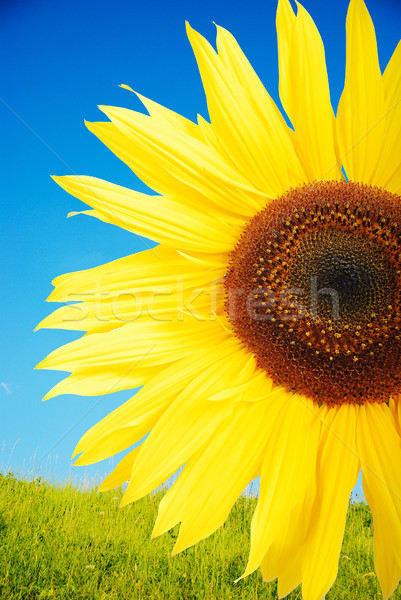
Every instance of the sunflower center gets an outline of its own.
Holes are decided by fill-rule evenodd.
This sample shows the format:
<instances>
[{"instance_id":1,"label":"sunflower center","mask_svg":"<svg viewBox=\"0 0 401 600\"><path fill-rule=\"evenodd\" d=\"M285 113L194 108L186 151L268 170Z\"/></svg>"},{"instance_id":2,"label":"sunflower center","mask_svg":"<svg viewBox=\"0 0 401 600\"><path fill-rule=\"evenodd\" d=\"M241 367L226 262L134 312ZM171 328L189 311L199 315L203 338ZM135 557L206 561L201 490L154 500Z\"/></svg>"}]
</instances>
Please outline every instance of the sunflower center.
<instances>
[{"instance_id":1,"label":"sunflower center","mask_svg":"<svg viewBox=\"0 0 401 600\"><path fill-rule=\"evenodd\" d=\"M352 182L329 181L310 184L291 190L278 199L270 203L248 223L231 255L225 280L226 296L226 310L234 332L255 356L258 363L276 383L321 403L331 404L374 402L387 402L391 396L401 391L401 197L379 188Z\"/></svg>"}]
</instances>

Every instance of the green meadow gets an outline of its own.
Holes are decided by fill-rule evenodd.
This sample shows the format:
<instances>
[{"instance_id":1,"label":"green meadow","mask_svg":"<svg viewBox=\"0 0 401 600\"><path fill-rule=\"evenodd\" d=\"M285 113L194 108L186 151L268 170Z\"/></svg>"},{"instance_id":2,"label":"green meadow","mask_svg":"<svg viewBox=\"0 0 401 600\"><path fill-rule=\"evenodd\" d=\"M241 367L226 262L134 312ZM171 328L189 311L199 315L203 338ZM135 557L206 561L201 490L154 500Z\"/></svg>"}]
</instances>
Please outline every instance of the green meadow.
<instances>
[{"instance_id":1,"label":"green meadow","mask_svg":"<svg viewBox=\"0 0 401 600\"><path fill-rule=\"evenodd\" d=\"M170 556L179 527L152 541L150 537L162 492L155 493L123 509L118 508L123 489L102 493L93 490L83 491L71 485L53 486L39 479L29 482L8 475L0 477L0 598L9 600L72 599L120 600L125 599L157 600L240 599L277 599L276 582L265 584L258 571L236 585L232 582L241 575L248 558L250 521L255 506L256 498L241 496L234 507L228 520L214 535L175 557ZM339 572L336 583L326 596L326 600L372 600L382 598L373 566L373 529L371 513L365 503L352 502L349 506L345 536L339 563ZM288 595L289 600L301 599L300 588ZM400 585L392 598L401 599Z\"/></svg>"}]
</instances>

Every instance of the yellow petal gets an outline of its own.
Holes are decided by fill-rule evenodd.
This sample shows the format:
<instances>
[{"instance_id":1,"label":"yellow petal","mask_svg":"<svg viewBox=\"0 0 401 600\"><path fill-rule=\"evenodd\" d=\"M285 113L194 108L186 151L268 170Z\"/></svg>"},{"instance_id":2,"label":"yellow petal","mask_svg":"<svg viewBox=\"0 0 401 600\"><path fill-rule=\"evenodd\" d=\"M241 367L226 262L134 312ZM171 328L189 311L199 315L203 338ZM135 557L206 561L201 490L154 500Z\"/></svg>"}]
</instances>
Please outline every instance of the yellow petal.
<instances>
[{"instance_id":1,"label":"yellow petal","mask_svg":"<svg viewBox=\"0 0 401 600\"><path fill-rule=\"evenodd\" d=\"M356 430L358 415L357 407L347 404L330 409L323 420L318 452L317 473L317 492L315 502L311 508L311 516L303 551L302 587L304 600L321 600L335 580L338 568L338 560L343 538L347 510L350 494L356 483L360 467L356 444Z\"/></svg>"},{"instance_id":2,"label":"yellow petal","mask_svg":"<svg viewBox=\"0 0 401 600\"><path fill-rule=\"evenodd\" d=\"M391 412L394 419L395 426L400 436L401 436L401 400L400 395L396 395L395 397L390 399L389 404L389 408Z\"/></svg>"},{"instance_id":3,"label":"yellow petal","mask_svg":"<svg viewBox=\"0 0 401 600\"><path fill-rule=\"evenodd\" d=\"M240 443L240 439L247 436L248 428L243 425L235 431L235 435L227 432L235 429L236 415L242 414L246 421L253 414L265 414L267 408L277 395L282 394L278 387L272 393L270 385L266 385L265 401L258 403L257 409L241 405L241 409L236 408L233 416L219 428L207 447L203 447L191 457L179 478L165 496L160 504L158 518L156 522L152 536L160 535L172 527L182 519L182 511L186 505L189 511L194 502L198 503L200 498L217 492L214 484L212 493L209 486L202 482L209 477L209 462L214 462L211 458L217 447L225 446L218 451L219 458L215 464L210 464L212 470L220 469L224 462L223 458L231 443ZM243 462L243 466L237 465L237 461L231 462L236 455L239 461L241 459L237 449L235 454L228 451L227 460L231 464L225 464L219 477L219 487L224 490L224 503L221 495L218 504L221 509L219 516L226 510L227 514L232 505L226 486L237 486L236 477L241 477L244 467L249 475L250 470L251 456L255 446L247 452L247 461ZM196 530L202 531L205 527L209 527L216 519L206 511L195 511L197 523ZM248 387L250 392L247 396L247 400L251 399L253 384L257 376L249 376ZM230 393L224 394L224 399L230 399L236 401L236 392L232 387ZM193 522L195 512L191 509L191 516L189 521ZM225 439L231 435L233 437L226 444ZM212 512L217 516L216 510L217 502ZM241 492L245 486L240 483L239 487ZM236 472L226 479L227 473ZM234 492L232 501L234 503L236 497ZM226 519L221 516L220 524ZM241 360L237 359L236 363L241 364ZM259 421L255 419L253 425ZM268 405L266 401L266 395L268 399ZM254 438L255 444L258 438ZM241 400L243 395L239 394ZM263 419L259 424L263 424Z\"/></svg>"},{"instance_id":4,"label":"yellow petal","mask_svg":"<svg viewBox=\"0 0 401 600\"><path fill-rule=\"evenodd\" d=\"M168 367L154 373L145 386L132 398L116 409L85 433L75 448L73 456L82 453L78 460L80 464L89 464L109 457L125 449L142 439L154 426L164 411L169 407L172 402L191 381L195 377L205 370L210 364L210 353L206 350L200 350L193 353L190 358L179 360ZM228 356L226 344L217 348L217 356L223 359Z\"/></svg>"},{"instance_id":5,"label":"yellow petal","mask_svg":"<svg viewBox=\"0 0 401 600\"><path fill-rule=\"evenodd\" d=\"M142 445L133 469L132 478L123 499L124 505L137 499L148 493L165 481L172 475L211 437L218 426L232 412L232 405L228 402L212 403L207 400L208 389L211 384L210 377L213 371L217 371L217 367L209 367L203 374L198 376L186 387L163 415Z\"/></svg>"},{"instance_id":6,"label":"yellow petal","mask_svg":"<svg viewBox=\"0 0 401 600\"><path fill-rule=\"evenodd\" d=\"M236 243L238 237L229 225L224 228L221 222L200 211L160 196L150 196L108 182L94 177L76 176L52 177L63 189L101 213L110 223L133 232L139 235L189 251L229 252Z\"/></svg>"},{"instance_id":7,"label":"yellow petal","mask_svg":"<svg viewBox=\"0 0 401 600\"><path fill-rule=\"evenodd\" d=\"M271 422L272 431L267 444L261 473L259 501L252 520L251 531L251 547L248 563L243 577L255 570L261 563L268 549L275 539L283 521L288 513L298 502L302 501L308 486L314 483L318 438L320 430L320 422L313 411L313 403L305 398L287 393L282 395L280 411Z\"/></svg>"},{"instance_id":8,"label":"yellow petal","mask_svg":"<svg viewBox=\"0 0 401 600\"><path fill-rule=\"evenodd\" d=\"M179 130L195 139L202 140L202 134L197 125L188 119L157 103L136 92L135 93L144 105L149 114L152 118L160 120L160 122L174 130Z\"/></svg>"},{"instance_id":9,"label":"yellow petal","mask_svg":"<svg viewBox=\"0 0 401 600\"><path fill-rule=\"evenodd\" d=\"M272 581L278 577L277 588L279 598L285 597L301 583L302 577L302 567L301 544L303 540L302 533L302 529L299 525L305 517L305 513L300 511L290 511L291 518L284 517L275 541L273 542L261 563L261 573L265 581ZM289 535L296 545L293 542L290 546L287 541Z\"/></svg>"},{"instance_id":10,"label":"yellow petal","mask_svg":"<svg viewBox=\"0 0 401 600\"><path fill-rule=\"evenodd\" d=\"M58 383L44 396L43 400L47 400L56 396L64 394L73 394L83 396L93 396L109 394L126 389L133 389L143 386L150 378L156 374L160 367L156 367L140 368L139 363L135 370L128 371L125 367L119 368L118 365L110 369L104 369L100 371L96 364L93 368L75 369L73 373Z\"/></svg>"},{"instance_id":11,"label":"yellow petal","mask_svg":"<svg viewBox=\"0 0 401 600\"><path fill-rule=\"evenodd\" d=\"M384 142L386 107L384 97L384 88L378 60L375 30L371 19L363 0L351 0L348 11L346 28L347 38L346 75L344 90L339 103L337 117L337 130L341 157L347 175L349 179L363 182L369 184L373 182L373 175L381 155Z\"/></svg>"},{"instance_id":12,"label":"yellow petal","mask_svg":"<svg viewBox=\"0 0 401 600\"><path fill-rule=\"evenodd\" d=\"M103 213L98 210L86 210L82 211L70 211L67 216L68 218L79 215L85 215L93 217L98 219L105 223L110 224L112 223L110 219ZM55 179L55 177L52 178Z\"/></svg>"},{"instance_id":13,"label":"yellow petal","mask_svg":"<svg viewBox=\"0 0 401 600\"><path fill-rule=\"evenodd\" d=\"M385 142L379 156L377 169L371 182L395 193L401 194L401 41L397 47L385 70L382 78L383 82L385 97L385 131L384 136Z\"/></svg>"},{"instance_id":14,"label":"yellow petal","mask_svg":"<svg viewBox=\"0 0 401 600\"><path fill-rule=\"evenodd\" d=\"M108 319L103 319L103 315L99 312L97 303L76 303L63 306L56 310L41 321L34 330L45 328L57 328L70 330L85 331L91 330L96 332L107 331L117 326Z\"/></svg>"},{"instance_id":15,"label":"yellow petal","mask_svg":"<svg viewBox=\"0 0 401 600\"><path fill-rule=\"evenodd\" d=\"M396 117L392 110L393 107L401 102L401 92L400 88L401 84L401 76L400 72L401 66L401 40L397 46L383 74L383 82L387 106L390 112L385 116L389 118L390 122L395 122Z\"/></svg>"},{"instance_id":16,"label":"yellow petal","mask_svg":"<svg viewBox=\"0 0 401 600\"><path fill-rule=\"evenodd\" d=\"M401 439L396 427L390 409L384 404L367 404L361 407L357 433L358 451L361 457L364 493L372 511L374 522L374 541L375 567L385 600L391 595L400 580L401 570L401 475L400 467L401 461Z\"/></svg>"},{"instance_id":17,"label":"yellow petal","mask_svg":"<svg viewBox=\"0 0 401 600\"><path fill-rule=\"evenodd\" d=\"M173 553L179 552L208 536L221 526L226 519L236 499L250 481L260 474L266 443L270 436L276 413L282 399L281 392L272 391L267 400L248 405L237 404L233 412L216 431L206 446L202 447L198 453L189 460L176 484L179 489L175 496L175 502L169 504L167 510L175 513L182 522L179 534ZM159 527L167 515L162 513L155 528Z\"/></svg>"},{"instance_id":18,"label":"yellow petal","mask_svg":"<svg viewBox=\"0 0 401 600\"><path fill-rule=\"evenodd\" d=\"M270 581L278 577L278 594L279 598L285 597L302 582L302 568L305 542L308 534L311 519L313 519L313 509L316 498L317 485L316 478L316 467L318 460L319 441L322 437L322 429L327 428L326 422L328 409L324 405L319 408L313 405L312 411L316 419L314 426L315 430L314 435L318 437L316 448L316 455L310 466L312 475L309 480L308 485L304 486L297 503L283 517L275 538L269 547L261 563L262 576L266 581Z\"/></svg>"},{"instance_id":19,"label":"yellow petal","mask_svg":"<svg viewBox=\"0 0 401 600\"><path fill-rule=\"evenodd\" d=\"M189 136L183 132L164 125L159 120L127 109L102 106L101 110L109 117L115 128L106 123L87 123L88 128L94 133L119 156L129 157L124 159L127 163L142 180L157 192L171 198L177 198L183 203L192 206L202 206L218 215L225 211L228 217L234 211L240 215L249 216L262 207L264 202L264 195L252 187L246 179L240 176L214 149L202 142Z\"/></svg>"},{"instance_id":20,"label":"yellow petal","mask_svg":"<svg viewBox=\"0 0 401 600\"><path fill-rule=\"evenodd\" d=\"M193 288L185 288L178 279L176 287L168 291L146 291L124 292L107 296L101 296L98 301L91 299L80 303L63 306L53 312L41 322L36 329L45 328L55 328L80 331L87 331L91 333L105 332L138 320L152 320L161 322L172 321L180 322L192 319L199 321L214 320L224 312L224 290L219 283Z\"/></svg>"},{"instance_id":21,"label":"yellow petal","mask_svg":"<svg viewBox=\"0 0 401 600\"><path fill-rule=\"evenodd\" d=\"M279 598L285 597L302 582L302 546L305 540L305 533L310 512L310 508L313 502L315 493L315 486L311 485L306 489L305 498L283 517L275 539L266 553L261 563L261 573L265 581L271 581L278 577L278 594Z\"/></svg>"},{"instance_id":22,"label":"yellow petal","mask_svg":"<svg viewBox=\"0 0 401 600\"><path fill-rule=\"evenodd\" d=\"M158 246L149 250L115 260L94 268L65 274L58 277L51 283L55 286L47 301L65 302L90 300L99 303L99 310L103 298L129 296L135 302L141 299L141 294L145 292L152 292L164 294L172 294L176 291L178 286L182 289L199 287L204 286L223 276L226 269L227 257L219 254L200 254L184 255L171 248Z\"/></svg>"},{"instance_id":23,"label":"yellow petal","mask_svg":"<svg viewBox=\"0 0 401 600\"><path fill-rule=\"evenodd\" d=\"M98 333L108 331L124 324L124 317L120 317L121 311L115 316L112 302L102 299L101 303L91 302L83 302L60 307L40 322L35 329L48 328L55 328L80 331L89 331ZM136 320L134 316L140 314L142 309L137 305L139 304L131 295L128 306L130 310L129 315L133 317L127 320ZM117 303L119 308L121 303Z\"/></svg>"},{"instance_id":24,"label":"yellow petal","mask_svg":"<svg viewBox=\"0 0 401 600\"><path fill-rule=\"evenodd\" d=\"M244 365L243 355L235 350L238 341L229 337L219 344L211 344L203 351L204 361L208 361L208 366L204 365L199 375L185 387L177 398L164 413L145 442L135 465L132 481L126 495L124 502L130 502L147 493L169 477L191 457L206 440L211 437L221 421L225 419L237 405L232 401L236 399L236 389L232 389L233 396L217 402L211 402L210 397L215 393L228 387L229 383L238 378L240 384L244 378L249 380L249 397L252 402L252 381L257 370L255 359L252 365ZM283 394L281 388L277 388L277 395ZM265 376L268 390L272 387ZM253 402L248 408L252 411Z\"/></svg>"},{"instance_id":25,"label":"yellow petal","mask_svg":"<svg viewBox=\"0 0 401 600\"><path fill-rule=\"evenodd\" d=\"M43 368L54 370L72 371L98 367L99 373L103 368L112 370L116 367L124 369L127 375L137 368L166 364L184 357L203 344L208 348L225 339L227 334L220 324L212 322L202 322L192 321L178 324L173 322L160 323L152 320L129 323L117 329L104 333L97 333L86 335L79 339L60 347L48 355L36 368Z\"/></svg>"},{"instance_id":26,"label":"yellow petal","mask_svg":"<svg viewBox=\"0 0 401 600\"><path fill-rule=\"evenodd\" d=\"M120 486L130 479L130 477L133 465L139 450L138 446L131 451L120 461L116 467L105 480L101 483L99 487L99 491L108 491L115 488Z\"/></svg>"},{"instance_id":27,"label":"yellow petal","mask_svg":"<svg viewBox=\"0 0 401 600\"><path fill-rule=\"evenodd\" d=\"M329 86L326 67L324 47L318 31L311 17L297 1L298 10L297 17L294 16L289 0L279 0L277 15L277 25L279 58L280 98L295 130L296 147L309 181L317 179L341 179L341 163L336 153L334 114L331 106Z\"/></svg>"},{"instance_id":28,"label":"yellow petal","mask_svg":"<svg viewBox=\"0 0 401 600\"><path fill-rule=\"evenodd\" d=\"M347 508L350 494L358 475L359 462L356 453L355 433L357 413L354 407L345 405L339 409L313 408L317 421L320 421L320 437L314 463L312 468L316 475L316 480L312 480L304 489L304 493L292 510L287 512L282 520L275 539L269 548L261 564L262 574L267 581L278 577L278 590L280 598L285 596L303 581L303 599L308 600L320 600L336 577Z\"/></svg>"},{"instance_id":29,"label":"yellow petal","mask_svg":"<svg viewBox=\"0 0 401 600\"><path fill-rule=\"evenodd\" d=\"M199 129L203 136L205 142L211 146L217 149L220 153L224 153L224 150L221 145L217 137L212 125L207 121L200 115L198 115L198 123Z\"/></svg>"},{"instance_id":30,"label":"yellow petal","mask_svg":"<svg viewBox=\"0 0 401 600\"><path fill-rule=\"evenodd\" d=\"M264 371L256 372L251 379L243 383L238 382L238 377L236 380L235 384L231 384L221 391L215 392L209 399L213 401L221 401L230 398L237 402L258 402L264 399L274 391L282 390L282 388L276 388L273 383L273 381L269 379ZM234 351L239 355L244 354L244 360L249 360L249 353L247 349L239 348ZM255 360L251 355L250 359L254 364Z\"/></svg>"},{"instance_id":31,"label":"yellow petal","mask_svg":"<svg viewBox=\"0 0 401 600\"><path fill-rule=\"evenodd\" d=\"M238 171L267 196L272 197L280 195L287 189L303 180L303 175L290 136L290 131L271 98L252 69L232 35L222 28L218 27L217 34L218 55L202 36L187 25L188 36L195 54L207 98L209 114L214 132L222 149Z\"/></svg>"}]
</instances>

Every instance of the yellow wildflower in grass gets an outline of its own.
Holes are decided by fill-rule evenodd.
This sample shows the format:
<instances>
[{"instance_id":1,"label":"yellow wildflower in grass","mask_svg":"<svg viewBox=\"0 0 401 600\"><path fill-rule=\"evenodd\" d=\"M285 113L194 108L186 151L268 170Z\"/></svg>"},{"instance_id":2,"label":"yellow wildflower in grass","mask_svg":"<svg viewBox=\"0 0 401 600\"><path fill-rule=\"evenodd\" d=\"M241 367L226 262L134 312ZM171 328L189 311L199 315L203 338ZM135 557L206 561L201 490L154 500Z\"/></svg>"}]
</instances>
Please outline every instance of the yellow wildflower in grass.
<instances>
[{"instance_id":1,"label":"yellow wildflower in grass","mask_svg":"<svg viewBox=\"0 0 401 600\"><path fill-rule=\"evenodd\" d=\"M150 196L88 176L54 177L58 184L93 208L86 213L159 242L158 247L91 269L58 277L49 300L58 302L85 297L84 303L59 308L40 325L87 331L87 335L52 352L39 367L72 372L46 396L64 393L94 395L143 386L142 390L85 434L76 447L77 464L90 464L120 452L150 434L139 446L130 451L100 487L105 491L130 480L122 504L130 503L160 485L183 465L184 469L161 502L154 537L182 522L174 552L179 552L211 534L224 522L235 500L251 479L260 475L260 493L252 524L250 557L244 576L260 567L265 580L277 578L280 598L302 582L304 600L321 600L336 576L349 496L362 467L364 489L374 517L376 571L386 599L393 591L401 575L401 344L400 337L401 315L401 46L397 48L382 76L379 66L374 28L363 0L351 0L348 13L346 80L336 119L332 110L322 40L310 16L300 4L295 15L288 0L279 0L277 20L281 101L294 129L290 129L230 33L217 27L217 53L201 35L187 27L206 93L211 124L200 117L197 125L140 95L150 116L114 106L100 108L111 121L87 124L88 128L159 195Z\"/></svg>"}]
</instances>

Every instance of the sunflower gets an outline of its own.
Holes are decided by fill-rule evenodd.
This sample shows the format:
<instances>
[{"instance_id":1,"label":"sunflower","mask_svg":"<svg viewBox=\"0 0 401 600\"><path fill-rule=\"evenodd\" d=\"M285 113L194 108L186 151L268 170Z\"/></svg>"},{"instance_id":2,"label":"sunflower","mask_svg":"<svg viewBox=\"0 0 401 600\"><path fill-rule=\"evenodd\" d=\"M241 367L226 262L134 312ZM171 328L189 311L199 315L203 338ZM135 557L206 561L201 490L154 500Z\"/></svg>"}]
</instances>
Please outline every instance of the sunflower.
<instances>
[{"instance_id":1,"label":"sunflower","mask_svg":"<svg viewBox=\"0 0 401 600\"><path fill-rule=\"evenodd\" d=\"M260 475L260 492L251 527L251 549L243 577L260 567L264 580L277 578L280 598L302 583L304 600L321 600L335 579L350 494L362 469L364 492L373 513L376 570L385 599L394 591L401 574L401 57L399 44L382 76L379 65L374 27L363 0L351 0L348 10L346 76L336 118L331 105L323 42L312 19L300 4L295 14L288 0L279 0L277 15L280 101L293 127L289 126L230 33L217 26L217 51L188 25L187 29L206 93L210 122L199 117L197 124L139 95L149 115L122 108L100 107L109 120L86 125L157 194L147 195L89 176L53 177L60 186L92 208L84 213L159 242L157 247L90 269L57 277L49 301L67 302L39 325L88 332L83 337L54 351L38 366L72 373L49 392L47 398L60 394L97 395L141 386L140 391L87 432L76 447L77 465L90 464L130 449L100 487L104 491L128 482L122 505L144 496L184 467L162 500L152 536L157 536L181 522L174 554L210 535L225 521L234 502L250 481Z\"/></svg>"}]
</instances>

